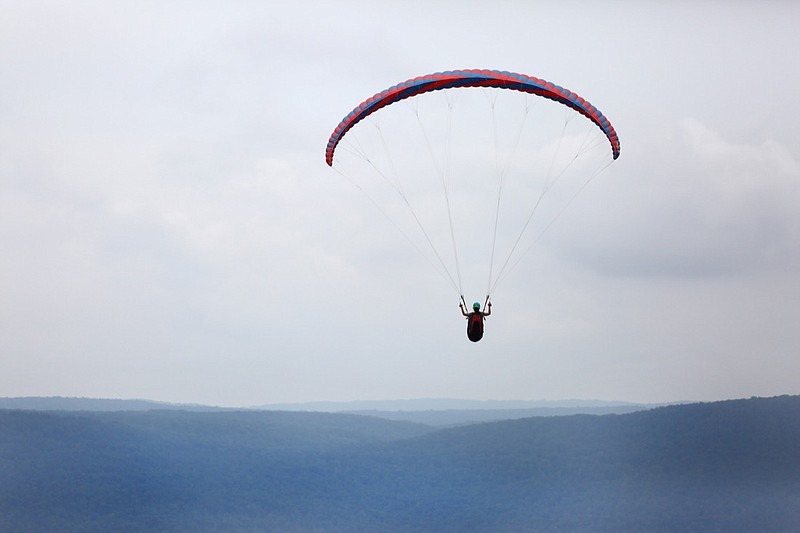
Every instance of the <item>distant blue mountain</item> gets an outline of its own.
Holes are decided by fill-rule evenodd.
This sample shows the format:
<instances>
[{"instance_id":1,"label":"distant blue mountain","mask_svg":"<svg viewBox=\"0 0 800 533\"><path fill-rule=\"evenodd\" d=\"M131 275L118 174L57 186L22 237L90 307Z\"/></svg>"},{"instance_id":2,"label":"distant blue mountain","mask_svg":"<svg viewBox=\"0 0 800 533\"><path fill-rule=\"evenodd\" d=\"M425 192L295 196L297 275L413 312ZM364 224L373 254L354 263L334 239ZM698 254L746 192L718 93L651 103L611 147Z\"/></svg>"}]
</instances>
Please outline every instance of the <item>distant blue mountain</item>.
<instances>
[{"instance_id":1,"label":"distant blue mountain","mask_svg":"<svg viewBox=\"0 0 800 533\"><path fill-rule=\"evenodd\" d=\"M561 416L577 414L622 414L657 407L653 405L593 400L533 401L504 401L492 400L484 401L449 399L412 399L405 400L296 403L269 404L247 410L261 410L301 412L323 412L359 414L392 420L414 422L440 427L539 416ZM69 397L21 397L17 398L0 398L0 409L12 409L50 411L82 411L105 412L163 410L203 411L229 411L234 409L192 404L176 404L143 400L79 398Z\"/></svg>"},{"instance_id":2,"label":"distant blue mountain","mask_svg":"<svg viewBox=\"0 0 800 533\"><path fill-rule=\"evenodd\" d=\"M493 421L516 419L538 416L563 416L579 414L603 415L608 414L623 414L657 407L659 405L594 400L530 401L508 401L490 400L484 401L449 399L417 399L411 400L334 402L325 402L263 405L260 409L277 410L354 413L394 420L416 422L441 427Z\"/></svg>"},{"instance_id":3,"label":"distant blue mountain","mask_svg":"<svg viewBox=\"0 0 800 533\"><path fill-rule=\"evenodd\" d=\"M0 530L5 531L503 531L737 531L796 532L800 516L800 395L661 407L627 414L536 417L445 428L354 414L274 411L216 411L159 410L119 412L0 410Z\"/></svg>"},{"instance_id":4,"label":"distant blue mountain","mask_svg":"<svg viewBox=\"0 0 800 533\"><path fill-rule=\"evenodd\" d=\"M112 399L103 399L72 397L6 397L0 399L0 409L40 410L47 411L95 411L102 412L129 411L146 411L155 409L203 411L225 410L222 408L192 404L176 404L146 400Z\"/></svg>"},{"instance_id":5,"label":"distant blue mountain","mask_svg":"<svg viewBox=\"0 0 800 533\"><path fill-rule=\"evenodd\" d=\"M388 412L399 411L456 410L505 410L543 408L566 408L631 407L646 408L654 406L628 402L593 400L579 400L575 399L554 401L540 400L532 401L518 400L476 400L426 398L401 400L326 402L286 403L279 403L262 405L259 409L275 410L335 412L360 411L384 411Z\"/></svg>"}]
</instances>

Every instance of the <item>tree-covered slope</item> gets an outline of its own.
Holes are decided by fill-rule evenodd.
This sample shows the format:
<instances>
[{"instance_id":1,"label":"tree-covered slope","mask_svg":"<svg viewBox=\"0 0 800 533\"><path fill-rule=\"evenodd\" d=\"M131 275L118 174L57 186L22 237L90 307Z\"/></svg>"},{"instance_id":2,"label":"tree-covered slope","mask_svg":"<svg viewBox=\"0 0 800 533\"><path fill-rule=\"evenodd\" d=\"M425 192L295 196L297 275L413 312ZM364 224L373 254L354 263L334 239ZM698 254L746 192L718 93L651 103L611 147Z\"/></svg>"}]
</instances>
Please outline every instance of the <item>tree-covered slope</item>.
<instances>
[{"instance_id":1,"label":"tree-covered slope","mask_svg":"<svg viewBox=\"0 0 800 533\"><path fill-rule=\"evenodd\" d=\"M667 407L624 415L531 418L436 430L425 426L352 415L272 412L195 413L175 411L124 413L85 413L0 411L0 530L167 531L274 530L323 531L564 531L784 531L796 529L800 517L800 397L781 397Z\"/></svg>"}]
</instances>

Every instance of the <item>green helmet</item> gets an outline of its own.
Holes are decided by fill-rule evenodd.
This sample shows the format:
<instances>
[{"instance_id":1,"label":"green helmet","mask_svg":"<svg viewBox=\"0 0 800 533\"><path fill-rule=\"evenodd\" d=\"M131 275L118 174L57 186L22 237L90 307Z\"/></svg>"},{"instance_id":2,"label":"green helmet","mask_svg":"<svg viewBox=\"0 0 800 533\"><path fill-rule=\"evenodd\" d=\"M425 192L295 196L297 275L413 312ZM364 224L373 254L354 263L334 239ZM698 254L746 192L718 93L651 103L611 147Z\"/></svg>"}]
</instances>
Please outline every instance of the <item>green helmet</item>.
<instances>
[{"instance_id":1,"label":"green helmet","mask_svg":"<svg viewBox=\"0 0 800 533\"><path fill-rule=\"evenodd\" d=\"M472 306L474 310L479 310L481 306L479 302L474 302Z\"/></svg>"}]
</instances>

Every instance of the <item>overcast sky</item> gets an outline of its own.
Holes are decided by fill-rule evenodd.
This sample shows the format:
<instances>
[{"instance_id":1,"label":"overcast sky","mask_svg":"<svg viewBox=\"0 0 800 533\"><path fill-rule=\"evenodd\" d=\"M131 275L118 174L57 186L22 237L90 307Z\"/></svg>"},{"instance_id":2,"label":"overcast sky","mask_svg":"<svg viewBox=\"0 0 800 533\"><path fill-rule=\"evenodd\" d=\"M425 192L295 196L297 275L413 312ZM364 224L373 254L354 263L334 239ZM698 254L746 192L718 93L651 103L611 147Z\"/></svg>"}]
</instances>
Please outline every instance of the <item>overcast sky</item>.
<instances>
[{"instance_id":1,"label":"overcast sky","mask_svg":"<svg viewBox=\"0 0 800 533\"><path fill-rule=\"evenodd\" d=\"M795 52L800 48L800 4L793 2L291 2L221 1L41 2L0 0L0 392L0 396L71 396L133 398L239 406L277 402L438 397L479 399L598 399L646 402L800 394L800 69ZM622 156L589 185L498 290L484 340L474 345L466 339L457 295L347 180L324 164L327 136L347 112L373 93L413 76L460 68L492 68L526 73L568 87L595 104L613 122L622 142Z\"/></svg>"}]
</instances>

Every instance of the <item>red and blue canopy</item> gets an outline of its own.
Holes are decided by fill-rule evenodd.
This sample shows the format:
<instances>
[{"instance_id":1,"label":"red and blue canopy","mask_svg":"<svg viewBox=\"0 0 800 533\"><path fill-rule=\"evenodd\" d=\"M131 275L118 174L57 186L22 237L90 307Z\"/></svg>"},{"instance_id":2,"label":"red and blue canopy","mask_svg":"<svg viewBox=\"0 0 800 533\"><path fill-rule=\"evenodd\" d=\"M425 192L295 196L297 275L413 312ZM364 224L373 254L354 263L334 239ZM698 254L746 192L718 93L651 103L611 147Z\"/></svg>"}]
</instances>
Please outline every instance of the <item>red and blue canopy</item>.
<instances>
[{"instance_id":1,"label":"red and blue canopy","mask_svg":"<svg viewBox=\"0 0 800 533\"><path fill-rule=\"evenodd\" d=\"M490 87L514 90L533 94L556 101L573 109L593 122L603 131L610 143L614 160L618 158L620 153L620 145L618 137L612 125L596 107L576 94L562 87L540 79L522 74L492 70L455 70L432 74L411 79L379 92L359 105L342 120L332 133L328 142L325 155L327 164L332 167L336 147L347 132L360 121L380 109L398 101L431 91L462 87Z\"/></svg>"}]
</instances>

